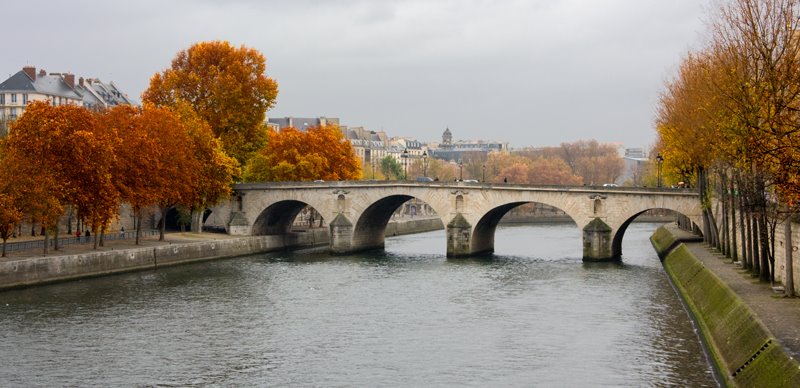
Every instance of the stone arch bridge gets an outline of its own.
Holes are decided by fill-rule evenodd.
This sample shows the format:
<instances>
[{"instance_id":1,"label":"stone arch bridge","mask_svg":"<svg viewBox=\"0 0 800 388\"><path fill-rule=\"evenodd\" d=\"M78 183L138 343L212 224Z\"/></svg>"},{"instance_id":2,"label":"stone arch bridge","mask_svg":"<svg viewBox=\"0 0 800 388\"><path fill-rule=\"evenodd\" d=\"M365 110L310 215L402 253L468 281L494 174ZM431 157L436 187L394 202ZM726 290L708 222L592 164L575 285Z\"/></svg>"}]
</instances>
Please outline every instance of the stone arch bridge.
<instances>
[{"instance_id":1,"label":"stone arch bridge","mask_svg":"<svg viewBox=\"0 0 800 388\"><path fill-rule=\"evenodd\" d=\"M639 214L652 209L668 209L683 215L700 230L702 215L698 194L688 190L615 187L535 187L514 185L455 182L411 182L391 181L381 182L342 181L338 182L297 182L237 184L231 200L212 209L216 219L225 219L227 233L234 235L274 235L289 234L295 217L307 206L312 206L327 222L330 229L330 249L337 254L383 248L385 228L395 210L413 197L432 207L446 228L447 257L461 257L494 252L495 231L499 221L511 209L527 203L541 203L562 209L583 232L583 260L613 260L622 257L622 240L627 227Z\"/></svg>"}]
</instances>

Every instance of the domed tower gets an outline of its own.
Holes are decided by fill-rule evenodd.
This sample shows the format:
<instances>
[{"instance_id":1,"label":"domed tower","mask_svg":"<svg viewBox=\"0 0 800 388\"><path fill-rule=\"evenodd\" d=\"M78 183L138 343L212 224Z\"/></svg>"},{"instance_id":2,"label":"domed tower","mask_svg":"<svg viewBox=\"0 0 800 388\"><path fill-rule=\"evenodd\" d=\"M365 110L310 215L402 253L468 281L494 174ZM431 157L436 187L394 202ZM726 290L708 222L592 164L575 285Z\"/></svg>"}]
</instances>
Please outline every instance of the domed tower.
<instances>
[{"instance_id":1,"label":"domed tower","mask_svg":"<svg viewBox=\"0 0 800 388\"><path fill-rule=\"evenodd\" d=\"M442 144L439 146L442 148L452 148L452 134L448 127L444 132L442 136Z\"/></svg>"}]
</instances>

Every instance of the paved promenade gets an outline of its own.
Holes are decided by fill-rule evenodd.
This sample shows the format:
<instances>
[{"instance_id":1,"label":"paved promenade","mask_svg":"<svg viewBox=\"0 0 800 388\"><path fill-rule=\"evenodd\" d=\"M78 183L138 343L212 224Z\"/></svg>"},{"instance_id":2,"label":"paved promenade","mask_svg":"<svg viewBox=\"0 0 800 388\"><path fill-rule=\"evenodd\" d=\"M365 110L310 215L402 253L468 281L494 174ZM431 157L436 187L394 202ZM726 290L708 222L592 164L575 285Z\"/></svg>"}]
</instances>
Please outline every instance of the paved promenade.
<instances>
[{"instance_id":1,"label":"paved promenade","mask_svg":"<svg viewBox=\"0 0 800 388\"><path fill-rule=\"evenodd\" d=\"M756 315L790 355L796 359L800 359L800 298L787 298L780 294L776 294L769 283L761 283L747 271L733 264L732 260L722 255L705 243L698 242L684 244L707 268L713 272L731 288ZM669 229L675 236L684 235L688 233L673 227Z\"/></svg>"}]
</instances>

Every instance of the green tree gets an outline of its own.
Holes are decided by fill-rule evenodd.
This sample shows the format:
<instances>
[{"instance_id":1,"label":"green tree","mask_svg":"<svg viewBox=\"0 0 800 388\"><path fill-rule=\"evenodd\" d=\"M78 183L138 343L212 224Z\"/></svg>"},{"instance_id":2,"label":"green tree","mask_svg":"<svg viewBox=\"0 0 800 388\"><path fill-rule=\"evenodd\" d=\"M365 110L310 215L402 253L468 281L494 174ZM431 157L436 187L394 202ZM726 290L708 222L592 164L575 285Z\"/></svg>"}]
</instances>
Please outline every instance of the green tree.
<instances>
[{"instance_id":1,"label":"green tree","mask_svg":"<svg viewBox=\"0 0 800 388\"><path fill-rule=\"evenodd\" d=\"M380 160L380 170L381 172L387 180L398 180L405 179L405 175L403 170L403 166L392 156L387 156Z\"/></svg>"}]
</instances>

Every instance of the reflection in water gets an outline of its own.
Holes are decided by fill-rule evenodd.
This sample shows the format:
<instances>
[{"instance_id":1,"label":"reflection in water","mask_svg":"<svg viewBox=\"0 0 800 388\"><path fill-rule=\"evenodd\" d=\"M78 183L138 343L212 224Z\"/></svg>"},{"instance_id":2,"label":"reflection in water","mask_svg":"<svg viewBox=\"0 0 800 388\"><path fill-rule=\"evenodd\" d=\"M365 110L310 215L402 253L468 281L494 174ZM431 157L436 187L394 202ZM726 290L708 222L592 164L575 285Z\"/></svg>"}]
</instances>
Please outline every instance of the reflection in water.
<instances>
[{"instance_id":1,"label":"reflection in water","mask_svg":"<svg viewBox=\"0 0 800 388\"><path fill-rule=\"evenodd\" d=\"M647 239L655 224L634 224L628 229L622 263L581 263L580 236L573 224L500 227L496 237L497 252L493 256L459 260L446 260L443 231L388 239L386 252L331 257L322 252L254 256L0 293L0 386L166 385L373 386L640 386L645 385L716 386L688 319Z\"/></svg>"}]
</instances>

